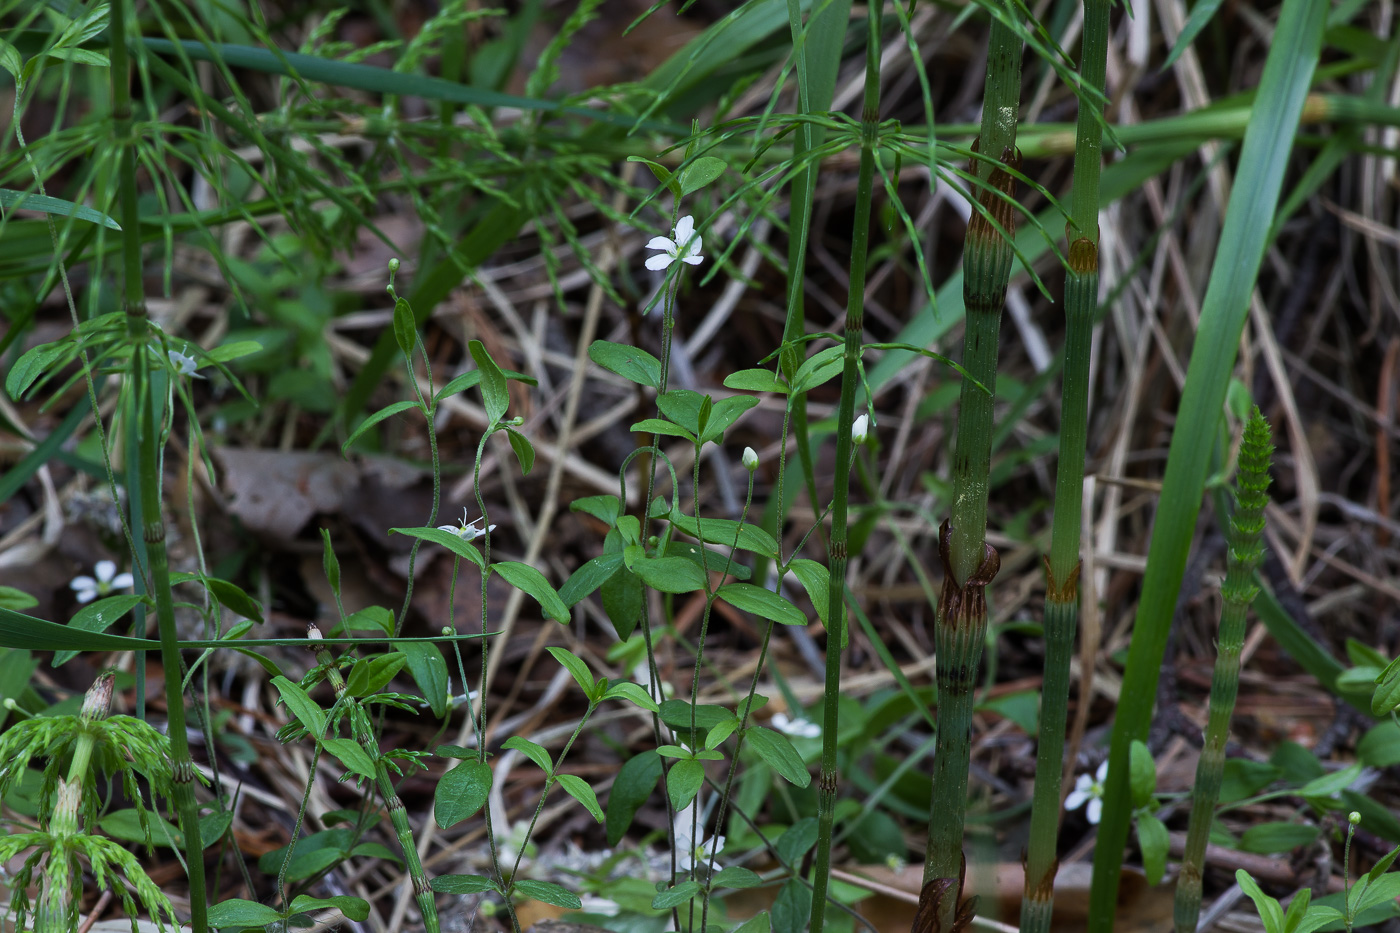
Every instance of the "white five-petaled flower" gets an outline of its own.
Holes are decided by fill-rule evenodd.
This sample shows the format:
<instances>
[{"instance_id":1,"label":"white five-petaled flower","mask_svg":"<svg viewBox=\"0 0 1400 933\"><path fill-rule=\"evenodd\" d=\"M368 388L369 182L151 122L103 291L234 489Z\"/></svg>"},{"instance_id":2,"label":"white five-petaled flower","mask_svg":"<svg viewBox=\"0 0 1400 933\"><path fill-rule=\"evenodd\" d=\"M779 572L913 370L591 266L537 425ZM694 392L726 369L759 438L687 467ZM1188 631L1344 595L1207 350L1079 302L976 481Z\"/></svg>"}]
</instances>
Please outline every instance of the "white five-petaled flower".
<instances>
[{"instance_id":1,"label":"white five-petaled flower","mask_svg":"<svg viewBox=\"0 0 1400 933\"><path fill-rule=\"evenodd\" d=\"M494 532L497 526L493 523L484 530L476 526L482 521L481 516L469 523L465 506L463 517L459 525L447 525L437 526L438 530L447 532L456 535L465 541L471 541L489 532Z\"/></svg>"},{"instance_id":2,"label":"white five-petaled flower","mask_svg":"<svg viewBox=\"0 0 1400 933\"><path fill-rule=\"evenodd\" d=\"M862 414L854 420L852 428L852 443L857 446L863 444L867 436L869 419L867 414Z\"/></svg>"},{"instance_id":3,"label":"white five-petaled flower","mask_svg":"<svg viewBox=\"0 0 1400 933\"><path fill-rule=\"evenodd\" d=\"M751 447L745 447L742 456L742 463L746 470L753 472L757 467L759 462L757 452Z\"/></svg>"},{"instance_id":4,"label":"white five-petaled flower","mask_svg":"<svg viewBox=\"0 0 1400 933\"><path fill-rule=\"evenodd\" d=\"M193 357L184 352L172 349L167 351L170 364L176 369L178 375L202 378L197 372L198 365ZM188 351L188 343L183 350Z\"/></svg>"},{"instance_id":5,"label":"white five-petaled flower","mask_svg":"<svg viewBox=\"0 0 1400 933\"><path fill-rule=\"evenodd\" d=\"M130 572L117 573L115 561L101 560L95 566L96 579L83 575L74 578L69 585L75 591L77 600L81 603L88 603L100 596L107 596L114 591L131 587L135 580Z\"/></svg>"},{"instance_id":6,"label":"white five-petaled flower","mask_svg":"<svg viewBox=\"0 0 1400 933\"><path fill-rule=\"evenodd\" d=\"M664 237L654 237L645 246L649 249L661 250L661 253L648 257L645 264L648 269L655 271L664 270L677 260L692 265L698 265L704 260L701 254L702 238L695 234L695 223L692 215L685 215L678 220L675 229L675 239Z\"/></svg>"},{"instance_id":7,"label":"white five-petaled flower","mask_svg":"<svg viewBox=\"0 0 1400 933\"><path fill-rule=\"evenodd\" d=\"M687 807L677 812L674 821L673 826L676 849L676 866L678 872L688 872L699 861L707 863L712 853L718 853L725 846L725 837L721 835L706 840L702 827L698 834L700 838L698 843L692 835L692 824L696 816L699 800L698 795Z\"/></svg>"},{"instance_id":8,"label":"white five-petaled flower","mask_svg":"<svg viewBox=\"0 0 1400 933\"><path fill-rule=\"evenodd\" d=\"M772 727L776 730L789 736L812 739L820 737L822 732L820 725L802 716L790 717L785 712L777 712L772 719Z\"/></svg>"},{"instance_id":9,"label":"white five-petaled flower","mask_svg":"<svg viewBox=\"0 0 1400 933\"><path fill-rule=\"evenodd\" d=\"M1074 788L1065 800L1066 809L1071 810L1079 808L1087 803L1086 816L1091 824L1099 824L1102 812L1105 789L1104 785L1108 770L1108 763L1106 759L1099 767L1093 777L1083 774L1078 777Z\"/></svg>"}]
</instances>

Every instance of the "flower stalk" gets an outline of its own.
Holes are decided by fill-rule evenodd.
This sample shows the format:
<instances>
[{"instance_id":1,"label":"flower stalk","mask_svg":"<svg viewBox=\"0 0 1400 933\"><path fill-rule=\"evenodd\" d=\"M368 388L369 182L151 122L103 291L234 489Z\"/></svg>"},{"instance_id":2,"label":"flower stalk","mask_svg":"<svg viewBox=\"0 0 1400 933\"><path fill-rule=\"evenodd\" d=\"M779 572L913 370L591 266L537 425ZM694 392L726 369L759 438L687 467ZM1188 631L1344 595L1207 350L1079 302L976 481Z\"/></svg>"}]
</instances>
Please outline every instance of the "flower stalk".
<instances>
[{"instance_id":1,"label":"flower stalk","mask_svg":"<svg viewBox=\"0 0 1400 933\"><path fill-rule=\"evenodd\" d=\"M1078 589L1083 482L1086 451L1091 339L1098 299L1098 220L1102 133L1102 92L1105 86L1110 0L1085 0L1080 93L1070 217L1066 230L1070 243L1064 298L1066 317L1065 362L1062 386L1060 436L1050 553L1046 561L1047 583L1044 616L1046 656L1039 725L1031 827L1026 858L1020 926L1024 933L1047 933L1053 912L1053 886L1058 867L1057 852L1070 670L1079 615Z\"/></svg>"},{"instance_id":2,"label":"flower stalk","mask_svg":"<svg viewBox=\"0 0 1400 933\"><path fill-rule=\"evenodd\" d=\"M860 130L860 156L853 224L848 299L844 330L843 370L837 418L836 463L844 466L835 470L829 551L828 628L826 635L822 746L818 784L818 832L809 933L823 933L825 918L835 806L839 782L837 751L841 656L847 638L846 581L849 558L849 469L855 448L853 436L856 393L861 390L860 359L871 206L879 132L881 2L868 5L865 85Z\"/></svg>"},{"instance_id":3,"label":"flower stalk","mask_svg":"<svg viewBox=\"0 0 1400 933\"><path fill-rule=\"evenodd\" d=\"M953 467L954 491L951 522L945 521L940 534L940 555L945 573L935 636L939 711L928 841L916 929L947 933L967 927L970 909L958 912L964 864L962 847L967 795L973 689L986 632L987 616L985 589L999 571L999 555L985 540L1000 320L1013 259L1012 237L1015 228L1014 179L1006 167L1020 169L1015 137L1020 97L1021 41L1015 32L1000 20L992 21L982 127L972 168L978 179L977 205L966 232L964 259L964 295L966 314L963 366L977 383L963 380Z\"/></svg>"},{"instance_id":4,"label":"flower stalk","mask_svg":"<svg viewBox=\"0 0 1400 933\"><path fill-rule=\"evenodd\" d=\"M1240 664L1248 610L1259 590L1253 574L1263 555L1261 540L1273 447L1268 423L1256 407L1245 428L1239 458L1236 512L1231 516L1226 576L1222 589L1223 603L1218 635L1218 652L1212 678L1205 741L1198 764L1187 839L1175 897L1174 918L1176 933L1194 933L1199 918L1205 852L1222 782L1226 743L1238 688Z\"/></svg>"}]
</instances>

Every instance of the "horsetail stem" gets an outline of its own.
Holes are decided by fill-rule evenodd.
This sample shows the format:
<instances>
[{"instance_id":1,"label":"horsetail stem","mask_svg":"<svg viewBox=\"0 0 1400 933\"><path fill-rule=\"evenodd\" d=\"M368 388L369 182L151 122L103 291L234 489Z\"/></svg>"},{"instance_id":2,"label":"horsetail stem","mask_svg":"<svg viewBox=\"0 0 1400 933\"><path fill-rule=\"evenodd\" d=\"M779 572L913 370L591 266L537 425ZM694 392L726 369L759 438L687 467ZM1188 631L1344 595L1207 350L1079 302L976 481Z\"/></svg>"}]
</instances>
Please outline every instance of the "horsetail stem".
<instances>
[{"instance_id":1,"label":"horsetail stem","mask_svg":"<svg viewBox=\"0 0 1400 933\"><path fill-rule=\"evenodd\" d=\"M346 683L335 665L335 660L326 646L320 645L315 648L316 660L325 670L337 703L348 702L350 722L354 737L375 764L375 777L404 857L413 886L415 899L420 907L423 925L427 933L439 933L440 925L433 893L418 855L403 803L397 794L384 762L371 725L361 705L352 698L346 698ZM322 636L318 627L313 623L308 625L308 638L319 640Z\"/></svg>"},{"instance_id":2,"label":"horsetail stem","mask_svg":"<svg viewBox=\"0 0 1400 933\"><path fill-rule=\"evenodd\" d=\"M843 371L837 419L836 463L842 466L834 471L828 598L829 620L826 642L822 740L818 790L818 834L809 933L822 933L824 927L835 805L839 782L837 750L841 655L846 636L845 590L849 541L848 525L849 469L853 455L852 433L856 395L862 385L859 369L872 193L879 131L881 2L868 6L866 67L860 137L860 158L854 211L848 299L844 333Z\"/></svg>"},{"instance_id":3,"label":"horsetail stem","mask_svg":"<svg viewBox=\"0 0 1400 933\"><path fill-rule=\"evenodd\" d=\"M966 312L963 365L973 380L963 380L954 462L954 493L951 524L945 521L940 534L940 556L946 571L935 634L939 715L928 838L921 896L914 928L949 933L958 925L958 898L963 865L962 844L966 808L973 684L981 656L987 621L985 590L999 568L999 556L985 541L999 328L1013 257L1011 237L1015 228L1014 179L1004 166L1020 167L1014 141L1020 96L1021 41L1010 27L994 19L991 29L981 136L974 149L987 157L975 160L971 169L982 182L975 195L981 208L973 213L966 234L964 260L964 296Z\"/></svg>"},{"instance_id":4,"label":"horsetail stem","mask_svg":"<svg viewBox=\"0 0 1400 933\"><path fill-rule=\"evenodd\" d=\"M97 740L93 732L83 729L75 741L67 776L59 781L48 831L53 841L35 917L35 933L64 933L72 929L77 917L78 897L81 892L78 874L77 849L70 844L71 839L81 833L80 809L85 777L90 766ZM111 705L115 673L102 673L85 694L79 718L84 725L107 717Z\"/></svg>"},{"instance_id":5,"label":"horsetail stem","mask_svg":"<svg viewBox=\"0 0 1400 933\"><path fill-rule=\"evenodd\" d=\"M1205 741L1198 764L1187 839L1175 898L1174 917L1177 933L1195 933L1201 904L1204 855L1222 783L1226 742L1237 693L1247 612L1259 590L1253 574L1262 557L1261 537L1264 526L1264 509L1268 501L1269 471L1273 449L1269 425L1256 406L1245 428L1239 457L1237 507L1230 524L1227 572L1222 589L1223 602L1218 637L1218 652L1212 678Z\"/></svg>"},{"instance_id":6,"label":"horsetail stem","mask_svg":"<svg viewBox=\"0 0 1400 933\"><path fill-rule=\"evenodd\" d=\"M1067 322L1061 404L1060 440L1044 616L1046 654L1038 738L1034 794L1020 923L1023 933L1047 933L1053 910L1053 885L1058 866L1057 855L1070 666L1078 620L1078 589L1082 494L1086 450L1090 349L1098 292L1098 219L1102 132L1100 99L1105 82L1110 0L1085 0L1085 19L1080 71L1081 83L1070 218L1066 236L1070 240L1064 299Z\"/></svg>"},{"instance_id":7,"label":"horsetail stem","mask_svg":"<svg viewBox=\"0 0 1400 933\"><path fill-rule=\"evenodd\" d=\"M123 302L128 336L135 346L129 360L138 431L137 459L139 464L142 532L151 571L151 592L155 600L167 705L167 730L171 746L174 803L179 814L188 875L192 933L206 933L208 926L202 840L193 786L195 778L186 729L178 635L175 626L161 502L160 410L150 391L147 308L145 304L135 154L136 139L130 90L131 62L127 47L128 0L117 0L110 5L111 29L110 70L115 138L119 146L118 181L119 211L122 229Z\"/></svg>"}]
</instances>

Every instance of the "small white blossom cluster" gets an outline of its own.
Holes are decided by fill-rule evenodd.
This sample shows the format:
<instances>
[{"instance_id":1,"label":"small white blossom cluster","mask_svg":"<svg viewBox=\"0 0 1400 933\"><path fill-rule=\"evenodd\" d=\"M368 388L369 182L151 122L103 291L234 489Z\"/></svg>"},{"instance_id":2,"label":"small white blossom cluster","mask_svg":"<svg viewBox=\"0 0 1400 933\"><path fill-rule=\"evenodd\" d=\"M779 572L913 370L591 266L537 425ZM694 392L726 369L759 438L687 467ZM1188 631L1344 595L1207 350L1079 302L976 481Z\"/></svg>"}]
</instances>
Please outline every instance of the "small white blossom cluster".
<instances>
[{"instance_id":1,"label":"small white blossom cluster","mask_svg":"<svg viewBox=\"0 0 1400 933\"><path fill-rule=\"evenodd\" d=\"M772 719L772 727L778 731L792 737L812 739L821 737L822 732L821 725L802 716L792 717L783 712L777 712Z\"/></svg>"},{"instance_id":2,"label":"small white blossom cluster","mask_svg":"<svg viewBox=\"0 0 1400 933\"><path fill-rule=\"evenodd\" d=\"M646 268L655 271L665 270L677 261L692 265L699 265L705 258L701 255L702 238L695 234L695 222L692 215L685 215L679 219L674 230L675 238L653 237L646 245L647 249L661 250L660 253L648 257L645 263Z\"/></svg>"},{"instance_id":3,"label":"small white blossom cluster","mask_svg":"<svg viewBox=\"0 0 1400 933\"><path fill-rule=\"evenodd\" d=\"M698 833L700 838L697 842L692 835L692 827L701 800L698 795L687 807L677 812L673 824L673 828L676 848L676 866L678 872L687 872L698 863L707 863L712 853L718 853L725 846L725 837L721 835L706 840L702 827Z\"/></svg>"},{"instance_id":4,"label":"small white blossom cluster","mask_svg":"<svg viewBox=\"0 0 1400 933\"><path fill-rule=\"evenodd\" d=\"M476 526L482 521L482 516L468 523L466 507L459 525L445 525L437 526L438 530L456 535L465 541L471 541L495 530L498 526L492 523L484 530Z\"/></svg>"},{"instance_id":5,"label":"small white blossom cluster","mask_svg":"<svg viewBox=\"0 0 1400 933\"><path fill-rule=\"evenodd\" d=\"M1078 777L1074 788L1066 798L1065 805L1067 810L1077 809L1087 803L1086 816L1090 824L1098 824L1101 818L1105 791L1105 783L1108 770L1108 762L1106 759L1099 767L1093 777L1083 774Z\"/></svg>"}]
</instances>

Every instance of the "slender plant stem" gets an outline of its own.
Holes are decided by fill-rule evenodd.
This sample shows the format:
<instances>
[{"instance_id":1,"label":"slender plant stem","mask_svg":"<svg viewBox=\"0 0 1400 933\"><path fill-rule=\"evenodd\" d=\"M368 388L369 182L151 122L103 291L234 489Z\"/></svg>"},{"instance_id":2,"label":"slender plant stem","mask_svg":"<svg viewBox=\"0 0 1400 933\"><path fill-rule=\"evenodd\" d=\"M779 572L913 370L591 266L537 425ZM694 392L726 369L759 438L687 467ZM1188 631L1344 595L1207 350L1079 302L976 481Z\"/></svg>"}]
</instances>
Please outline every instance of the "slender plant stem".
<instances>
[{"instance_id":1,"label":"slender plant stem","mask_svg":"<svg viewBox=\"0 0 1400 933\"><path fill-rule=\"evenodd\" d=\"M1105 81L1110 0L1084 0L1085 18L1081 63L1081 91L1070 220L1066 230L1070 243L1064 302L1067 322L1061 404L1060 442L1044 618L1046 657L1041 704L1032 815L1020 923L1023 933L1044 933L1049 930L1053 909L1053 885L1058 866L1057 851L1070 668L1079 612L1078 593L1083 479L1086 449L1091 337L1097 308L1098 282L1098 216L1102 134L1100 97Z\"/></svg>"},{"instance_id":2,"label":"slender plant stem","mask_svg":"<svg viewBox=\"0 0 1400 933\"><path fill-rule=\"evenodd\" d=\"M939 724L928 839L919 916L932 930L947 933L955 928L963 869L962 843L966 806L973 690L986 630L985 588L999 569L999 558L985 538L1000 319L1011 269L1015 214L1011 198L1016 183L1002 165L1020 165L1014 144L1019 106L1021 42L1013 30L999 20L992 20L982 130L976 150L985 155L972 165L981 184L977 197L980 207L968 225L964 257L964 298L967 315L962 365L987 391L967 380L963 382L953 467L954 489L951 524L945 521L939 540L945 576L936 634Z\"/></svg>"},{"instance_id":3,"label":"slender plant stem","mask_svg":"<svg viewBox=\"0 0 1400 933\"><path fill-rule=\"evenodd\" d=\"M371 721L358 701L346 696L346 684L337 667L335 660L327 647L317 647L316 654L317 662L324 667L337 702L346 704L354 738L375 763L375 776L391 822L400 845L413 885L415 898L420 908L424 927L430 933L439 933L440 927L433 893L418 855L403 803L397 793L382 757ZM308 638L317 639L322 635L314 623L308 626Z\"/></svg>"},{"instance_id":4,"label":"slender plant stem","mask_svg":"<svg viewBox=\"0 0 1400 933\"><path fill-rule=\"evenodd\" d=\"M837 751L841 658L847 635L845 594L849 543L848 520L850 469L839 469L835 471L829 552L828 625L826 640L822 747L818 783L818 837L815 857L810 933L823 933L829 877L834 811L839 783ZM849 289L844 331L843 373L837 419L836 464L850 464L853 456L852 431L856 396L862 387L859 366L863 328L863 310L876 146L879 138L880 51L882 2L868 5L865 85L860 134L861 149L853 222Z\"/></svg>"},{"instance_id":5,"label":"slender plant stem","mask_svg":"<svg viewBox=\"0 0 1400 933\"><path fill-rule=\"evenodd\" d=\"M168 735L170 740L173 775L173 795L181 824L190 892L192 933L207 932L207 895L204 874L203 847L194 792L195 773L189 749L182 689L179 641L175 626L161 502L160 409L150 390L147 311L145 306L136 174L136 140L129 84L133 73L127 47L128 0L111 3L111 78L115 140L119 148L118 185L120 217L122 226L123 298L128 337L132 340L131 366L132 394L139 432L137 455L140 473L142 532L149 558L165 681Z\"/></svg>"},{"instance_id":6,"label":"slender plant stem","mask_svg":"<svg viewBox=\"0 0 1400 933\"><path fill-rule=\"evenodd\" d=\"M1177 933L1195 933L1200 910L1205 852L1222 782L1226 743L1238 688L1241 655L1249 606L1260 591L1253 574L1262 556L1261 540L1272 450L1269 426L1256 407L1246 427L1239 457L1238 506L1230 521L1230 542L1226 577L1222 590L1223 604L1218 636L1218 653L1213 673L1204 746L1198 764L1187 839L1175 899L1174 919Z\"/></svg>"}]
</instances>

